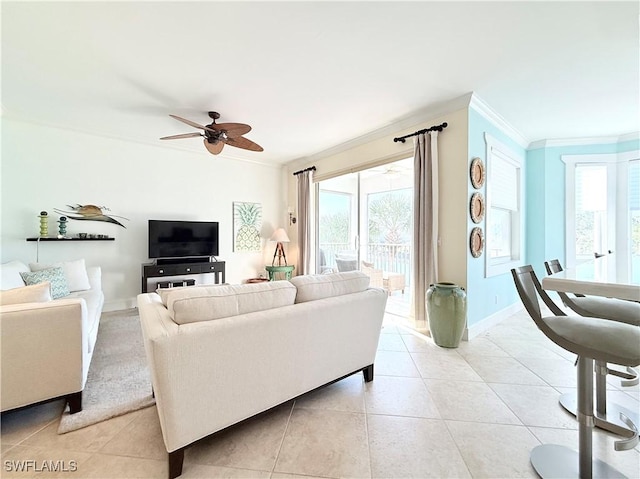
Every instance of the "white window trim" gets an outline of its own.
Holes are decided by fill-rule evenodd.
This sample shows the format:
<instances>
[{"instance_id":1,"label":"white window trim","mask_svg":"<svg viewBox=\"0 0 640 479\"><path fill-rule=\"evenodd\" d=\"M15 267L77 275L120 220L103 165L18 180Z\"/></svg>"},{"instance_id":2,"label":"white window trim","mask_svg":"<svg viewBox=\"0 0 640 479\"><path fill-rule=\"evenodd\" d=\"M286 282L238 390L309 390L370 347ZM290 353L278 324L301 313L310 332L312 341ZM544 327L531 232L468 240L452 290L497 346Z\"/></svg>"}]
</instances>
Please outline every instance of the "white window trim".
<instances>
[{"instance_id":1,"label":"white window trim","mask_svg":"<svg viewBox=\"0 0 640 479\"><path fill-rule=\"evenodd\" d=\"M507 157L512 164L517 168L518 174L518 223L512 233L518 236L512 240L512 254L511 259L506 261L502 258L490 258L488 252L490 245L485 243L485 277L489 277L508 273L512 269L516 267L521 266L525 249L525 222L524 199L525 182L524 173L524 158L522 154L517 153L491 135L485 132L487 173L486 208L486 220L485 225L490 225L492 198L491 175L492 163L491 159L494 151L500 152L502 156ZM489 237L488 233L485 233L485 241L487 241Z\"/></svg>"},{"instance_id":2,"label":"white window trim","mask_svg":"<svg viewBox=\"0 0 640 479\"><path fill-rule=\"evenodd\" d=\"M575 173L577 164L607 164L607 200L608 208L607 215L614 220L609 222L607 234L613 249L617 251L615 267L621 280L625 280L630 274L630 265L625 263L630 251L630 235L627 215L628 205L628 172L629 162L640 158L640 150L628 151L630 152L576 155L561 155L561 161L565 163L565 259L566 267L571 268L576 266L575 241Z\"/></svg>"}]
</instances>

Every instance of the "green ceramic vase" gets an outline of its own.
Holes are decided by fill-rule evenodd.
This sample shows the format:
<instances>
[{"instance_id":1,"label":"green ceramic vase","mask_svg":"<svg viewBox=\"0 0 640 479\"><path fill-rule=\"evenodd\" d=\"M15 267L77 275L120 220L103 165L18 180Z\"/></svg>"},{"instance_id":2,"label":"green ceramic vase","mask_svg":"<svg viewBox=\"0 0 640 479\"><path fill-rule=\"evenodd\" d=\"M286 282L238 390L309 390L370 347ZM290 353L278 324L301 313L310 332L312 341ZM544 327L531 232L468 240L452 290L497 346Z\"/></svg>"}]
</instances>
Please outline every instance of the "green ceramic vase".
<instances>
[{"instance_id":1,"label":"green ceramic vase","mask_svg":"<svg viewBox=\"0 0 640 479\"><path fill-rule=\"evenodd\" d=\"M463 335L466 322L467 308L466 299L466 292L463 288L453 283L441 282L430 286L426 293L426 298L429 326L433 340L439 346L449 348L454 348L458 347Z\"/></svg>"}]
</instances>

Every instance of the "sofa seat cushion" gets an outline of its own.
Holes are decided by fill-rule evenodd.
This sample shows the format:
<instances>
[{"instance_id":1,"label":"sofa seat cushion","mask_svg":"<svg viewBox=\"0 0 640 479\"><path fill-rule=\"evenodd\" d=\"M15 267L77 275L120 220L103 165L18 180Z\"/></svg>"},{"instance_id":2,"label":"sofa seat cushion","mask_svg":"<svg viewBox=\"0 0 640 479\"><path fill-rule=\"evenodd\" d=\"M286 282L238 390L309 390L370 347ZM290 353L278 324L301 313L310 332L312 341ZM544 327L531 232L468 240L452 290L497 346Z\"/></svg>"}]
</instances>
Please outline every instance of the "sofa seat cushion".
<instances>
[{"instance_id":1,"label":"sofa seat cushion","mask_svg":"<svg viewBox=\"0 0 640 479\"><path fill-rule=\"evenodd\" d=\"M97 336L102 309L104 302L104 294L101 290L80 291L71 293L67 298L81 298L85 300L87 311L87 319L88 323L87 334L88 344L87 342L88 353L92 353Z\"/></svg>"},{"instance_id":2,"label":"sofa seat cushion","mask_svg":"<svg viewBox=\"0 0 640 479\"><path fill-rule=\"evenodd\" d=\"M264 283L202 287L189 287L170 292L163 297L170 316L175 323L181 324L218 319L286 306L294 304L297 289L290 283L286 281L277 281Z\"/></svg>"},{"instance_id":3,"label":"sofa seat cushion","mask_svg":"<svg viewBox=\"0 0 640 479\"><path fill-rule=\"evenodd\" d=\"M51 293L51 284L48 282L41 283L28 286L24 286L8 290L0 291L0 305L19 304L37 302L48 302L52 300Z\"/></svg>"},{"instance_id":4,"label":"sofa seat cushion","mask_svg":"<svg viewBox=\"0 0 640 479\"><path fill-rule=\"evenodd\" d=\"M26 286L20 274L21 273L30 271L27 265L19 261L14 260L0 265L0 290L6 290Z\"/></svg>"},{"instance_id":5,"label":"sofa seat cushion","mask_svg":"<svg viewBox=\"0 0 640 479\"><path fill-rule=\"evenodd\" d=\"M322 299L330 297L355 293L363 291L369 287L370 279L367 275L359 271L351 271L341 273L295 276L290 282L296 287L297 291L295 302L300 303Z\"/></svg>"}]
</instances>

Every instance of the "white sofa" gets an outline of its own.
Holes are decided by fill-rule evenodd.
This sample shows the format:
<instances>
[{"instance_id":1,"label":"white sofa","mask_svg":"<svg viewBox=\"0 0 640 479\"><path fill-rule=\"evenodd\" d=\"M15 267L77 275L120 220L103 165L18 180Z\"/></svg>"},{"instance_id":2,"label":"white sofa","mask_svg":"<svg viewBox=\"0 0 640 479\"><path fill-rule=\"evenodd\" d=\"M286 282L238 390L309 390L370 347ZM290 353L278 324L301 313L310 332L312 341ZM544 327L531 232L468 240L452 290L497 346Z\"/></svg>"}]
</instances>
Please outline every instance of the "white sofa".
<instances>
[{"instance_id":1,"label":"white sofa","mask_svg":"<svg viewBox=\"0 0 640 479\"><path fill-rule=\"evenodd\" d=\"M70 289L83 288L58 299L51 299L50 291L35 298L33 292L40 285L26 286L20 273L32 271L30 267L16 260L0 266L0 288L1 368L1 411L9 410L59 397L67 397L70 413L76 413L82 409L82 396L97 335L104 299L101 287L101 267L85 268L86 275L82 280L83 285L75 286L71 285ZM73 264L81 270L84 266L84 259L64 264ZM42 269L46 266L35 264L33 269Z\"/></svg>"},{"instance_id":2,"label":"white sofa","mask_svg":"<svg viewBox=\"0 0 640 479\"><path fill-rule=\"evenodd\" d=\"M296 277L291 280L232 286L191 287L138 295L138 303L144 339L164 442L169 455L169 477L174 478L181 474L185 447L196 441L319 387L362 370L365 382L373 380L373 366L387 298L385 290L368 287L369 277L360 272L353 272Z\"/></svg>"}]
</instances>

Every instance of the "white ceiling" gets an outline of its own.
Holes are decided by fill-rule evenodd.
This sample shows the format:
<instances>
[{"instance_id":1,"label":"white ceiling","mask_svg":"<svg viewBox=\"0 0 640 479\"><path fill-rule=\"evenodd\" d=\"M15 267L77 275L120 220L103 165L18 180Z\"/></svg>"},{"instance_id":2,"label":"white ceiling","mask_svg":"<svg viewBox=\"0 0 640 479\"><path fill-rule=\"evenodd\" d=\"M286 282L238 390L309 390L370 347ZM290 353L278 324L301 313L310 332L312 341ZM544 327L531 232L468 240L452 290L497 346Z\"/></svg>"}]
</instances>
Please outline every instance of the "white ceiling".
<instances>
[{"instance_id":1,"label":"white ceiling","mask_svg":"<svg viewBox=\"0 0 640 479\"><path fill-rule=\"evenodd\" d=\"M2 2L2 113L4 117L133 141L206 153L200 138L160 142L159 137L196 131L167 115L176 114L202 124L208 123L207 110L221 112L220 122L245 122L254 128L246 136L264 147L262 154L226 147L222 155L278 164L311 155L386 126L425 108L474 92L528 140L619 135L639 130L639 75L638 2L281 2Z\"/></svg>"}]
</instances>

